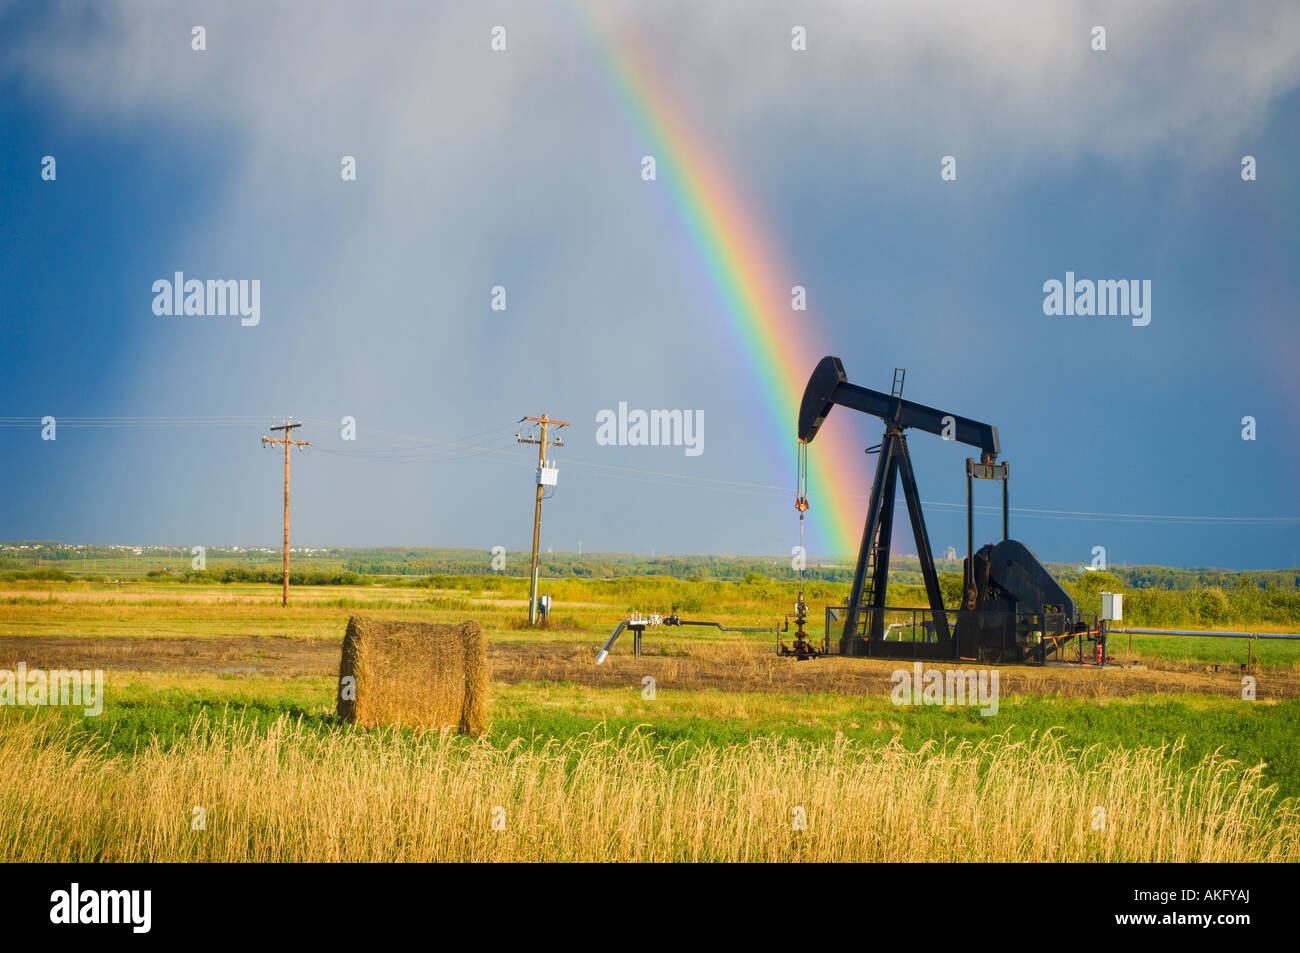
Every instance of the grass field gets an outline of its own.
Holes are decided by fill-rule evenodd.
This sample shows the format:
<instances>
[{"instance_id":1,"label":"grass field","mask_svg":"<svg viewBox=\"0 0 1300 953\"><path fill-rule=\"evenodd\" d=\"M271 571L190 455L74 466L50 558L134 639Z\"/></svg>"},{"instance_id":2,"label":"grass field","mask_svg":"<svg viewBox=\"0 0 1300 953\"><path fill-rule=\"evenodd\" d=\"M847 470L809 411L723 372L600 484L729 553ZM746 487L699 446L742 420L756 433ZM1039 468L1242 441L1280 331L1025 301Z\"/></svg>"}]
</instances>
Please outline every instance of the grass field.
<instances>
[{"instance_id":1,"label":"grass field","mask_svg":"<svg viewBox=\"0 0 1300 953\"><path fill-rule=\"evenodd\" d=\"M487 577L451 588L388 586L303 588L283 610L273 586L9 582L0 594L0 667L99 668L106 672L105 706L99 718L61 707L0 709L0 858L131 860L353 859L1124 860L1300 860L1300 653L1287 644L1256 645L1256 701L1242 698L1244 645L1216 640L1133 639L1113 648L1138 668L1116 670L1004 667L997 715L983 716L975 706L898 706L891 698L893 662L832 658L802 664L776 658L770 636L651 629L640 660L622 643L598 670L594 652L627 610L686 612L735 624L772 624L787 600L743 583L628 580L562 583L550 627L530 631L515 583ZM431 621L481 620L489 639L492 730L483 739L354 730L333 718L335 675L345 619L354 612Z\"/></svg>"}]
</instances>

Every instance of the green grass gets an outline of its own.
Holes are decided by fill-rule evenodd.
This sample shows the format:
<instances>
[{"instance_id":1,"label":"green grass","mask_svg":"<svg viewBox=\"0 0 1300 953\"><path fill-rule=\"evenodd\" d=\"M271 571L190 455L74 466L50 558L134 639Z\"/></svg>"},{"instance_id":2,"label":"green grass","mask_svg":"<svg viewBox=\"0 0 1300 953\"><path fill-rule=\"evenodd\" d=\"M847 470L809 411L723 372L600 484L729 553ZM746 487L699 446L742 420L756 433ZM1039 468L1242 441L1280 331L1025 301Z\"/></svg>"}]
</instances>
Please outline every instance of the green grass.
<instances>
[{"instance_id":1,"label":"green grass","mask_svg":"<svg viewBox=\"0 0 1300 953\"><path fill-rule=\"evenodd\" d=\"M1210 663L1244 663L1248 661L1248 640L1237 638L1186 637L1176 636L1132 636L1132 651L1136 657L1148 659L1158 658L1174 661L1190 661ZM1300 639L1294 641L1280 640L1249 640L1249 657L1263 667L1280 666L1284 667L1300 665ZM1109 643L1109 651L1127 655L1129 643L1126 635L1111 635ZM1255 626L1256 631L1266 631L1265 627Z\"/></svg>"}]
</instances>

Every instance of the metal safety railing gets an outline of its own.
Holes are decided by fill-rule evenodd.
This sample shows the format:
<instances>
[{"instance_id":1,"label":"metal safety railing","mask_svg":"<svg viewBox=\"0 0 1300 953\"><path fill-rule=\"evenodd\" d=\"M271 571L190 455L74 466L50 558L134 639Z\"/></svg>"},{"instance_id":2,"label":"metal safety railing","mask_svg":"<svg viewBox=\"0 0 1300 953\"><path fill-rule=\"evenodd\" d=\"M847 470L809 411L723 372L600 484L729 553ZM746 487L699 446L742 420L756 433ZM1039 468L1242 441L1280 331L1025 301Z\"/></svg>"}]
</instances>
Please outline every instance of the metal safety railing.
<instances>
[{"instance_id":1,"label":"metal safety railing","mask_svg":"<svg viewBox=\"0 0 1300 953\"><path fill-rule=\"evenodd\" d=\"M1253 641L1261 640L1300 641L1300 634L1197 630L1114 627L1107 625L1106 630L1109 635L1128 635L1128 651L1132 653L1132 635L1144 635L1182 637L1227 638L1243 639L1247 641L1248 658L1246 663L1253 664Z\"/></svg>"},{"instance_id":2,"label":"metal safety railing","mask_svg":"<svg viewBox=\"0 0 1300 953\"><path fill-rule=\"evenodd\" d=\"M859 611L854 634L860 642L850 644L849 650L871 656L895 658L923 658L960 661L1045 661L1051 658L1064 661L1095 661L1093 651L1084 649L1084 641L1094 642L1099 634L1095 617L1079 615L1073 625L1062 612L1021 613L979 610L946 610L941 612L919 607L862 607ZM846 651L841 642L847 606L826 608L825 637L828 647L835 653ZM1077 631L1082 624L1087 630Z\"/></svg>"},{"instance_id":3,"label":"metal safety railing","mask_svg":"<svg viewBox=\"0 0 1300 953\"><path fill-rule=\"evenodd\" d=\"M1128 652L1132 653L1132 635L1243 639L1247 646L1247 664L1254 664L1253 644L1256 640L1300 642L1300 633L1283 633L1119 627L1098 620L1097 615L1076 613L1075 625L1069 625L1064 614L1050 612L1038 613L950 610L939 613L924 607L865 607L860 608L854 634L863 641L861 648L869 655L962 660L975 660L980 654L1007 659L1019 654L1045 661L1051 659L1096 664L1108 659L1112 636L1128 635ZM833 654L839 654L847 606L827 606L825 612L824 646ZM1034 653L1033 646L1049 643L1047 651Z\"/></svg>"},{"instance_id":4,"label":"metal safety railing","mask_svg":"<svg viewBox=\"0 0 1300 953\"><path fill-rule=\"evenodd\" d=\"M955 640L941 638L943 632L950 636L956 621L956 612L935 613L929 608L899 607L876 608L864 606L859 610L854 635L866 641L867 653L893 656L940 657L957 658ZM829 649L838 655L843 629L842 623L847 613L847 606L827 606L825 621L825 640Z\"/></svg>"}]
</instances>

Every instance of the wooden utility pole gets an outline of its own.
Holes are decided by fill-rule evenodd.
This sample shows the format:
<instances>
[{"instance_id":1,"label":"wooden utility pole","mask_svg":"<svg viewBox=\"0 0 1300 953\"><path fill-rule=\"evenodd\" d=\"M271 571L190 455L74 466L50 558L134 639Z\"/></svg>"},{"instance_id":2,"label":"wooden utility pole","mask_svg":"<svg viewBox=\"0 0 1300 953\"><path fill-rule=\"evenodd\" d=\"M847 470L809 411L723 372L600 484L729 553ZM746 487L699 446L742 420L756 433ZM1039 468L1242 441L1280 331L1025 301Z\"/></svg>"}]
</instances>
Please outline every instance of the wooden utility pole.
<instances>
[{"instance_id":1,"label":"wooden utility pole","mask_svg":"<svg viewBox=\"0 0 1300 953\"><path fill-rule=\"evenodd\" d=\"M278 438L262 437L263 447L274 444L283 444L285 449L284 473L283 560L282 606L287 607L289 581L290 469L290 449L294 446L302 447L310 446L309 442L291 439L291 431L303 425L286 420L284 425L269 428L273 431L284 431L284 437Z\"/></svg>"},{"instance_id":2,"label":"wooden utility pole","mask_svg":"<svg viewBox=\"0 0 1300 953\"><path fill-rule=\"evenodd\" d=\"M563 440L548 442L548 432L551 427L560 428L569 426L568 422L552 420L544 413L540 418L526 417L519 422L530 421L540 424L540 439L523 438L517 434L517 442L527 444L537 444L539 448L539 458L536 479L536 496L530 574L529 625L536 625L537 615L538 559L540 524L544 487L556 485L555 468L546 468L546 451L548 446L563 447Z\"/></svg>"}]
</instances>

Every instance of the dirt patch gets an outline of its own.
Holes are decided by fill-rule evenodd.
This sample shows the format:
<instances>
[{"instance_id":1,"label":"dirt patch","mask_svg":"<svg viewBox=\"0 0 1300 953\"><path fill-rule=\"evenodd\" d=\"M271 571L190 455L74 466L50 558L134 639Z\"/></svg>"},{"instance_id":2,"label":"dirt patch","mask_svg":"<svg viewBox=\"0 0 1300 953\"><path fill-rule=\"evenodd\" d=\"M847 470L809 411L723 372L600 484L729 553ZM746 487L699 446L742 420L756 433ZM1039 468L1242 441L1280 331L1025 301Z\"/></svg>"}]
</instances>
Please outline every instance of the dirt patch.
<instances>
[{"instance_id":1,"label":"dirt patch","mask_svg":"<svg viewBox=\"0 0 1300 953\"><path fill-rule=\"evenodd\" d=\"M801 662L779 658L768 648L742 644L693 646L688 654L647 654L638 659L623 651L610 656L602 666L594 665L594 650L589 644L488 642L488 655L493 681L511 684L539 681L564 682L600 687L639 686L643 676L652 675L661 687L798 694L825 693L860 696L890 692L892 672L910 663L888 660L830 658ZM30 668L70 668L141 671L265 674L286 677L337 675L340 640L315 638L227 636L218 638L0 637L0 668L13 669L20 660ZM1119 697L1156 692L1188 692L1240 697L1242 673L1237 666L1151 662L1147 669L1080 669L1007 666L1000 669L1000 691L1005 695L1025 694L1085 698ZM1300 673L1290 668L1256 668L1258 699L1300 698Z\"/></svg>"},{"instance_id":2,"label":"dirt patch","mask_svg":"<svg viewBox=\"0 0 1300 953\"><path fill-rule=\"evenodd\" d=\"M659 686L794 694L827 693L861 696L888 693L893 686L892 673L900 668L911 668L911 663L895 660L826 658L801 662L778 658L773 651L752 646L697 646L687 655L611 655L603 665L596 666L591 648L542 644L500 645L491 653L494 679L501 682L553 681L612 687L639 685L642 676L653 675ZM1000 667L999 690L1003 695L1028 694L1082 698L1121 697L1159 692L1189 692L1240 697L1242 673L1237 666L1218 666L1153 663L1146 668L1109 669L1008 666ZM1254 671L1258 699L1300 698L1300 674L1291 669L1259 668ZM925 667L950 667L945 663L926 663Z\"/></svg>"},{"instance_id":3,"label":"dirt patch","mask_svg":"<svg viewBox=\"0 0 1300 953\"><path fill-rule=\"evenodd\" d=\"M509 623L509 628L516 631L543 632L586 632L585 628L574 619L562 618L549 618L544 622L540 622L534 625L529 623L527 618L522 618Z\"/></svg>"},{"instance_id":4,"label":"dirt patch","mask_svg":"<svg viewBox=\"0 0 1300 953\"><path fill-rule=\"evenodd\" d=\"M341 640L304 639L276 637L169 638L65 637L0 637L0 667L12 669L21 660L30 668L65 668L144 671L222 673L245 672L291 676L318 675L337 675Z\"/></svg>"}]
</instances>

